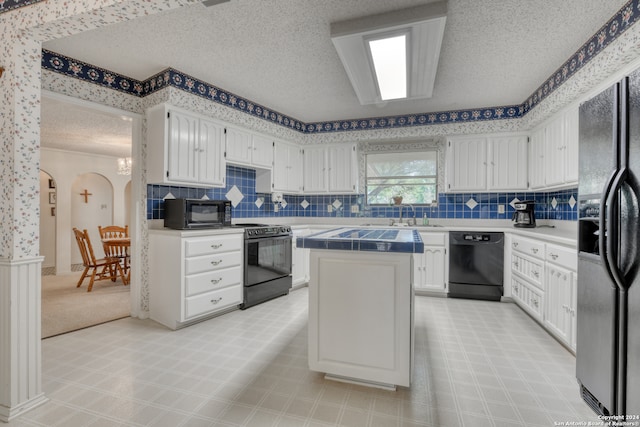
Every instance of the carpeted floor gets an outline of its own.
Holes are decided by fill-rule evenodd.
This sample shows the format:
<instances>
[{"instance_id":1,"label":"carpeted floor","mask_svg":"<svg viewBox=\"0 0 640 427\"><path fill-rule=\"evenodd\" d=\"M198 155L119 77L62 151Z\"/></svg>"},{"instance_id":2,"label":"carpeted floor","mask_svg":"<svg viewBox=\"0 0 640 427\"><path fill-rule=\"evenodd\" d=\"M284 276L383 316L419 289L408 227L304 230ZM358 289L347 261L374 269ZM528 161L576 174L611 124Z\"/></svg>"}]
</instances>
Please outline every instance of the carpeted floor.
<instances>
[{"instance_id":1,"label":"carpeted floor","mask_svg":"<svg viewBox=\"0 0 640 427\"><path fill-rule=\"evenodd\" d=\"M49 337L129 316L130 312L130 287L123 285L120 279L115 282L104 280L95 282L91 293L86 290L90 279L86 278L81 287L77 289L76 285L82 273L73 273L64 275L42 276L42 338Z\"/></svg>"}]
</instances>

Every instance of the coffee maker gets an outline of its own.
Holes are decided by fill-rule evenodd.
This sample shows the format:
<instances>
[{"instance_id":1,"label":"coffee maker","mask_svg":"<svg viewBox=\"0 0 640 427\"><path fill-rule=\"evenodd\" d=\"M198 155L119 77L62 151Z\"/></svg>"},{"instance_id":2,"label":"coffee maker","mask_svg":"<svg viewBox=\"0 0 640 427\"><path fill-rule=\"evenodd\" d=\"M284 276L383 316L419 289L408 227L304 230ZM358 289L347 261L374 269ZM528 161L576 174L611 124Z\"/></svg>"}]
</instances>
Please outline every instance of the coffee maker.
<instances>
[{"instance_id":1,"label":"coffee maker","mask_svg":"<svg viewBox=\"0 0 640 427\"><path fill-rule=\"evenodd\" d=\"M515 222L514 226L517 227L528 228L532 228L536 227L535 214L534 210L535 202L533 201L523 201L514 204L515 211L511 220Z\"/></svg>"}]
</instances>

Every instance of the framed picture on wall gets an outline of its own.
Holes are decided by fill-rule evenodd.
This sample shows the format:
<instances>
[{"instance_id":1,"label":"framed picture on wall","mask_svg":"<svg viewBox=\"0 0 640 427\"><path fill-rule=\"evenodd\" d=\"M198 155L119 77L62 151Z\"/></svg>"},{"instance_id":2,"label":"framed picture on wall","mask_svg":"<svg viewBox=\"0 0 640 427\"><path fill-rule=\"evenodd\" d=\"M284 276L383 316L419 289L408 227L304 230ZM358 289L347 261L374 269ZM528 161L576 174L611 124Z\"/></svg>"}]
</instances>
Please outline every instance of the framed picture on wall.
<instances>
[{"instance_id":1,"label":"framed picture on wall","mask_svg":"<svg viewBox=\"0 0 640 427\"><path fill-rule=\"evenodd\" d=\"M55 183L55 182L53 179L49 179L48 182L49 188L52 189L56 188Z\"/></svg>"},{"instance_id":2,"label":"framed picture on wall","mask_svg":"<svg viewBox=\"0 0 640 427\"><path fill-rule=\"evenodd\" d=\"M56 192L49 192L49 203L52 204L56 204Z\"/></svg>"}]
</instances>

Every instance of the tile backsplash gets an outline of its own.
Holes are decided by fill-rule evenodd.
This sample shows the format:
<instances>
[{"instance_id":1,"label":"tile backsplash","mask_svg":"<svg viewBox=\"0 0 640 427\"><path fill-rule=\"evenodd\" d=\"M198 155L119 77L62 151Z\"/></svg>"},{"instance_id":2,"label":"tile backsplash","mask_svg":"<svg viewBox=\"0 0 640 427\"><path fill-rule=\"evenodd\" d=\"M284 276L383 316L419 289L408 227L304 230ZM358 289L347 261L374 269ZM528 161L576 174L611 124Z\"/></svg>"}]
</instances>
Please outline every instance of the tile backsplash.
<instances>
[{"instance_id":1,"label":"tile backsplash","mask_svg":"<svg viewBox=\"0 0 640 427\"><path fill-rule=\"evenodd\" d=\"M147 188L147 219L162 219L164 215L164 198L170 194L176 198L190 198L229 199L236 202L233 211L233 218L282 217L352 217L395 218L399 217L399 206L366 206L364 194L354 195L285 195L282 203L276 205L272 202L271 194L256 193L256 170L227 165L226 188L210 189L149 184ZM577 221L577 188L565 190L546 192L465 193L439 193L437 206L403 206L403 218L416 216L419 222L425 213L429 218L444 219L510 219L514 213L513 203L518 201L535 200L536 219L541 220L547 219ZM504 206L504 213L500 213L500 206Z\"/></svg>"}]
</instances>

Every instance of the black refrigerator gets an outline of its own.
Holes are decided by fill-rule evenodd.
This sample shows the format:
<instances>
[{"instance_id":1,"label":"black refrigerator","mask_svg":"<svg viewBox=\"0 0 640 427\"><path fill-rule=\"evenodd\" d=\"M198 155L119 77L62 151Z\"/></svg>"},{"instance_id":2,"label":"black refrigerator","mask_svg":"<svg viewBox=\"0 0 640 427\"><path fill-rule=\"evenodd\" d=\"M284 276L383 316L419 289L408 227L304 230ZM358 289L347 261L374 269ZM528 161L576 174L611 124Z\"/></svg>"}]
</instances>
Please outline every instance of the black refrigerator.
<instances>
[{"instance_id":1,"label":"black refrigerator","mask_svg":"<svg viewBox=\"0 0 640 427\"><path fill-rule=\"evenodd\" d=\"M579 175L579 189L577 314L576 374L583 399L600 415L640 415L640 280L638 276L640 236L639 211L640 186L638 180L640 172L640 72L635 72L580 106Z\"/></svg>"}]
</instances>

